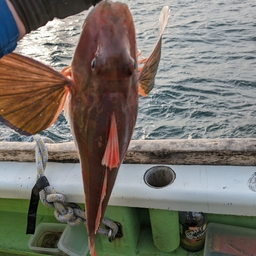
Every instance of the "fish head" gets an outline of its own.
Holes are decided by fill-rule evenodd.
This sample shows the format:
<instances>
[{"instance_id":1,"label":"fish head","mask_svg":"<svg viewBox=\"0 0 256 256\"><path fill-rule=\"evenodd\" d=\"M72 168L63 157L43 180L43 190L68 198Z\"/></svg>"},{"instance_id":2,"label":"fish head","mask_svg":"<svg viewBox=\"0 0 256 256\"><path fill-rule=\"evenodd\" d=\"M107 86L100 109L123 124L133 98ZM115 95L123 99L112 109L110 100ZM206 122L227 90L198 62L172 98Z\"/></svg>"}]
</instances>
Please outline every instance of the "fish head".
<instances>
[{"instance_id":1,"label":"fish head","mask_svg":"<svg viewBox=\"0 0 256 256\"><path fill-rule=\"evenodd\" d=\"M137 75L137 70L136 41L135 30L132 16L126 4L116 2L102 1L90 12L83 25L83 30L74 55L72 63L72 71L73 79L78 87L77 90L84 90L84 87L89 84L94 86L95 91L104 89L102 85L99 81L110 81L108 88L109 91L115 91L116 85L111 86L111 81L115 81L123 79L127 79ZM125 90L124 85L122 89Z\"/></svg>"}]
</instances>

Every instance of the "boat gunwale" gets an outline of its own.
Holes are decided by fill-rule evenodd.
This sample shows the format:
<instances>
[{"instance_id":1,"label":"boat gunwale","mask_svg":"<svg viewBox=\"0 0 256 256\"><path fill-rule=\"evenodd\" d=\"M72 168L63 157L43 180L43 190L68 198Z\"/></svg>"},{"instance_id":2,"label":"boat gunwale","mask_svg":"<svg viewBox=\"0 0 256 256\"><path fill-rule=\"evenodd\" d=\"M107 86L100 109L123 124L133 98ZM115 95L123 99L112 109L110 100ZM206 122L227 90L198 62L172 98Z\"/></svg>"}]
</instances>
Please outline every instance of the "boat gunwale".
<instances>
[{"instance_id":1,"label":"boat gunwale","mask_svg":"<svg viewBox=\"0 0 256 256\"><path fill-rule=\"evenodd\" d=\"M246 138L230 138L228 139L182 139L160 140L133 140L131 141L124 160L123 163L136 164L163 164L186 165L225 165L256 166L256 139ZM0 144L0 161L35 162L35 142L12 142L2 141ZM75 163L79 162L79 157L74 142L65 142L63 143L46 143L50 162Z\"/></svg>"}]
</instances>

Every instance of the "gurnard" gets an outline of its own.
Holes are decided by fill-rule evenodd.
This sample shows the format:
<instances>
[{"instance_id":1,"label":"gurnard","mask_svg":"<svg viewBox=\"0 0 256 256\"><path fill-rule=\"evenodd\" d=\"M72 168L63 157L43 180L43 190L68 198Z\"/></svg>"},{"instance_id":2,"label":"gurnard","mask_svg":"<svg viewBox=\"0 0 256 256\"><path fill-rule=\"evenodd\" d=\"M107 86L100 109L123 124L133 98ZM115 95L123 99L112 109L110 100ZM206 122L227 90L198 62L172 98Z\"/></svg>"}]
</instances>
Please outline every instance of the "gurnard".
<instances>
[{"instance_id":1,"label":"gurnard","mask_svg":"<svg viewBox=\"0 0 256 256\"><path fill-rule=\"evenodd\" d=\"M46 129L55 122L64 106L65 115L69 121L74 140L78 150L81 166L84 189L87 220L88 241L91 255L96 255L94 240L109 200L119 168L125 156L135 126L138 108L138 92L143 96L147 95L153 87L161 54L161 48L162 34L167 23L169 14L169 7L164 7L161 12L159 20L159 36L156 44L149 57L138 62L138 52L134 25L132 16L126 4L108 1L102 1L89 13L84 23L82 32L74 54L71 66L66 68L60 73L37 61L24 56L13 53L7 55L0 60L0 121L23 135L32 135ZM144 64L140 68L139 64Z\"/></svg>"}]
</instances>

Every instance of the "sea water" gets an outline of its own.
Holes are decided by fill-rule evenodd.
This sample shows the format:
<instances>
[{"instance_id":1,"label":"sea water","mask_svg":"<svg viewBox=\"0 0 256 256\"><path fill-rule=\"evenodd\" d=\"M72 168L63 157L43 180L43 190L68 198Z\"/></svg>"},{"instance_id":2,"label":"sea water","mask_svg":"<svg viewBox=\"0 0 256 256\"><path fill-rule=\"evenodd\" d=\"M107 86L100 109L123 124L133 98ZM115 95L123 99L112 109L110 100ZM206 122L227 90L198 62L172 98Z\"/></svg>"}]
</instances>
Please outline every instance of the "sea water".
<instances>
[{"instance_id":1,"label":"sea water","mask_svg":"<svg viewBox=\"0 0 256 256\"><path fill-rule=\"evenodd\" d=\"M126 0L133 16L136 29L138 47L145 57L149 55L157 39L158 17L163 6L167 4L170 8L170 18L163 37L162 48L162 56L154 88L146 98L139 97L139 109L137 122L132 139L147 140L159 139L224 138L256 138L256 132L256 2L249 0L240 1L236 0L168 0L159 1L147 0ZM43 27L25 36L19 43L16 52L37 59L59 71L70 63L88 10L63 20L53 20ZM68 124L62 113L57 122L41 134L50 138L57 142L71 141L72 137ZM1 124L0 129L0 140L13 141L30 141L30 137L21 136Z\"/></svg>"}]
</instances>

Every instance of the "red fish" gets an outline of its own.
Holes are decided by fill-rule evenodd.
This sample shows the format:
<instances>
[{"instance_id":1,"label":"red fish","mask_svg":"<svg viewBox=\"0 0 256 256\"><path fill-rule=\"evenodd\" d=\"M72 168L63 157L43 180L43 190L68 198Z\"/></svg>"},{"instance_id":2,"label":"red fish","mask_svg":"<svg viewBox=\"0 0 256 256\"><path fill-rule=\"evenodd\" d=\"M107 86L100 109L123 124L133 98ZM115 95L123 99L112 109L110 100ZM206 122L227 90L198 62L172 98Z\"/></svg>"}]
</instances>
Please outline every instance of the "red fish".
<instances>
[{"instance_id":1,"label":"red fish","mask_svg":"<svg viewBox=\"0 0 256 256\"><path fill-rule=\"evenodd\" d=\"M46 129L56 120L63 108L65 102L65 114L69 116L69 121L80 159L84 189L87 220L87 229L89 237L89 244L91 255L96 255L94 244L94 239L105 211L115 182L118 170L123 160L131 138L136 121L138 106L138 91L145 95L152 89L160 58L161 48L161 38L168 19L169 9L165 6L160 17L160 32L158 41L152 53L138 73L138 65L135 29L132 17L127 5L118 2L102 1L91 11L85 21L81 35L73 57L71 67L66 68L60 73L35 60L13 53L3 57L0 61L0 121L1 121L21 134L31 135Z\"/></svg>"}]
</instances>

